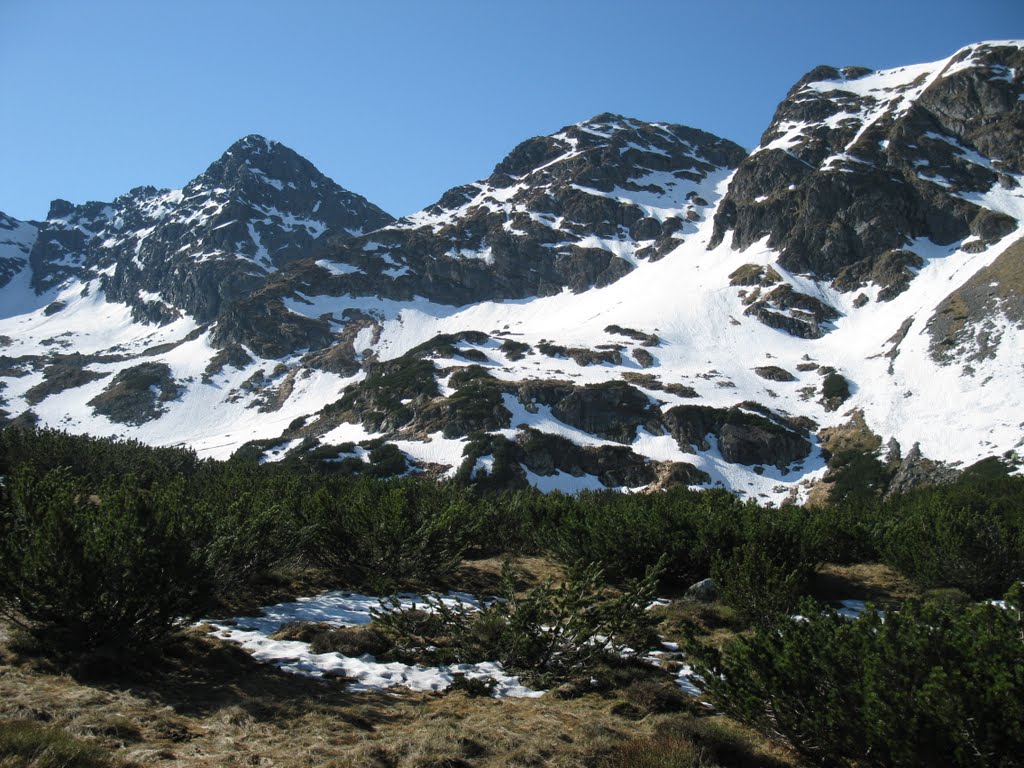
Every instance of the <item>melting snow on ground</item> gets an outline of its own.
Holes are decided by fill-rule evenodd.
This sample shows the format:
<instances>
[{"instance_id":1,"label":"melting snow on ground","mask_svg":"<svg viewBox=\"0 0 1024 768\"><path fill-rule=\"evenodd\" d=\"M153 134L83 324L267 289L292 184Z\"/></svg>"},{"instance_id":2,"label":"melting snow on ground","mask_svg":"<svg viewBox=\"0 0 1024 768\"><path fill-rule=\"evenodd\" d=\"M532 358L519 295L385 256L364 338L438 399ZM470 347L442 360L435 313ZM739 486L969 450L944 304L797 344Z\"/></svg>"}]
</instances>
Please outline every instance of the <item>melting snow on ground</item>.
<instances>
[{"instance_id":1,"label":"melting snow on ground","mask_svg":"<svg viewBox=\"0 0 1024 768\"><path fill-rule=\"evenodd\" d=\"M273 640L269 637L283 626L295 622L314 622L339 627L348 627L368 624L371 620L371 611L381 607L380 600L372 596L342 592L331 592L265 608L261 616L206 622L214 629L214 636L240 645L257 660L270 663L288 672L315 677L335 675L350 679L351 690L370 690L402 687L416 691L443 691L451 684L456 674L472 679L491 678L497 682L492 695L499 697L538 697L545 693L522 686L517 676L506 674L501 664L494 662L446 665L435 667L377 662L373 656L348 657L335 652L319 654L312 652L308 643L291 640ZM444 598L446 602L472 605L476 602L470 595L452 592ZM423 602L417 595L399 595L403 608Z\"/></svg>"},{"instance_id":2,"label":"melting snow on ground","mask_svg":"<svg viewBox=\"0 0 1024 768\"><path fill-rule=\"evenodd\" d=\"M260 616L217 620L204 620L198 624L211 626L215 637L239 645L259 661L273 664L287 672L314 677L335 676L346 678L350 689L355 691L378 690L399 687L417 691L442 691L448 688L457 674L472 679L492 678L496 683L492 695L499 698L534 698L542 696L546 691L531 689L523 685L517 676L509 675L498 661L430 667L393 662L379 662L369 654L351 658L336 652L318 654L311 651L309 643L293 640L273 640L270 636L286 625L301 622L323 624L335 627L350 627L368 624L372 619L371 612L382 607L380 597L336 591L264 608ZM646 663L660 667L671 665L676 682L683 691L694 696L701 696L700 679L689 664L685 664L678 644L664 641L661 648L647 653L639 658ZM477 599L465 593L452 592L443 597L444 602L454 607L473 607L478 605ZM404 609L421 604L426 609L421 597L410 593L397 596ZM667 604L671 601L658 599L651 607Z\"/></svg>"}]
</instances>

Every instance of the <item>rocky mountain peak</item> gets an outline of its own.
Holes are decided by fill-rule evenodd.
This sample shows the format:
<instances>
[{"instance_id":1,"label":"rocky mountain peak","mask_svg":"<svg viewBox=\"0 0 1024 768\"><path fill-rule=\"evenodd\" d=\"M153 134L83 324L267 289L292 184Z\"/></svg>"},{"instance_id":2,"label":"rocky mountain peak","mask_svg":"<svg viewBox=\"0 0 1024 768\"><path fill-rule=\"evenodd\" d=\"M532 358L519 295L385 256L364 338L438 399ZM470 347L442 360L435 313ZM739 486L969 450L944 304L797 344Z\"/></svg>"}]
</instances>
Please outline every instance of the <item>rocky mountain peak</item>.
<instances>
[{"instance_id":1,"label":"rocky mountain peak","mask_svg":"<svg viewBox=\"0 0 1024 768\"><path fill-rule=\"evenodd\" d=\"M535 173L543 174L542 182L585 183L608 192L616 181L629 181L626 177L639 166L651 171L687 171L684 159L689 155L694 162L692 169L697 176L713 167L734 167L747 154L734 143L705 132L684 126L646 122L610 113L602 113L588 120L565 127L555 134L530 139L517 146L496 167L488 182L498 185L529 179Z\"/></svg>"},{"instance_id":2,"label":"rocky mountain peak","mask_svg":"<svg viewBox=\"0 0 1024 768\"><path fill-rule=\"evenodd\" d=\"M136 187L110 203L94 202L78 205L56 199L31 253L33 287L41 294L72 280L99 279L109 299L129 304L138 319L161 323L187 314L204 323L217 316L223 303L255 290L269 273L310 254L316 241L327 232L345 239L390 223L394 219L364 198L342 188L284 144L251 134L232 144L223 155L181 190L159 190L151 186Z\"/></svg>"},{"instance_id":3,"label":"rocky mountain peak","mask_svg":"<svg viewBox=\"0 0 1024 768\"><path fill-rule=\"evenodd\" d=\"M51 201L47 215L47 220L53 220L66 217L74 213L76 206L72 203L66 200L57 198Z\"/></svg>"},{"instance_id":4,"label":"rocky mountain peak","mask_svg":"<svg viewBox=\"0 0 1024 768\"><path fill-rule=\"evenodd\" d=\"M767 237L768 245L780 253L778 263L787 270L828 281L844 292L878 284L882 301L905 289L920 261L914 242L951 246L969 240L981 250L1015 230L1022 210L1020 169L1024 150L1024 46L1015 42L970 45L943 61L876 71L860 67L817 67L799 81L779 106L757 149L741 164L716 214L712 248L731 235L733 246L741 250ZM894 253L904 265L893 271ZM894 274L899 286L888 282Z\"/></svg>"},{"instance_id":5,"label":"rocky mountain peak","mask_svg":"<svg viewBox=\"0 0 1024 768\"><path fill-rule=\"evenodd\" d=\"M183 193L185 201L229 198L254 209L266 211L277 210L322 223L321 232L330 221L331 229L339 229L342 234L353 235L376 229L393 221L391 216L359 195L345 190L318 170L311 162L282 143L252 133L234 143L198 177L185 186Z\"/></svg>"},{"instance_id":6,"label":"rocky mountain peak","mask_svg":"<svg viewBox=\"0 0 1024 768\"><path fill-rule=\"evenodd\" d=\"M226 187L260 181L276 188L275 181L282 185L313 182L318 184L326 179L313 164L283 144L252 134L237 140L197 178L189 184L199 186L219 186Z\"/></svg>"}]
</instances>

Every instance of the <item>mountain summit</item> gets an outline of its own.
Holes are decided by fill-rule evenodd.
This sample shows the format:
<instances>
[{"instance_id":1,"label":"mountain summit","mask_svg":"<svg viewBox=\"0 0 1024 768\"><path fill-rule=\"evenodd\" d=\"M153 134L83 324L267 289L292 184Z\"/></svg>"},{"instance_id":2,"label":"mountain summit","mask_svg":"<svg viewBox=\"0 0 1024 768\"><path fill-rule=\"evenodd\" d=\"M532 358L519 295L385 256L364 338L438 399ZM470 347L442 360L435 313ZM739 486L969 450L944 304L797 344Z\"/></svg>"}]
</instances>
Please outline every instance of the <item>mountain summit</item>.
<instances>
[{"instance_id":1,"label":"mountain summit","mask_svg":"<svg viewBox=\"0 0 1024 768\"><path fill-rule=\"evenodd\" d=\"M316 241L327 232L347 238L384 225L394 220L377 206L337 185L295 152L281 144L253 134L234 143L214 164L180 190L134 189L110 203L93 202L78 206L56 200L31 249L32 285L40 295L76 279L84 283L97 278L109 299L130 305L138 319L161 323L186 315L204 323L215 318L224 304L253 292L269 274L310 253Z\"/></svg>"}]
</instances>

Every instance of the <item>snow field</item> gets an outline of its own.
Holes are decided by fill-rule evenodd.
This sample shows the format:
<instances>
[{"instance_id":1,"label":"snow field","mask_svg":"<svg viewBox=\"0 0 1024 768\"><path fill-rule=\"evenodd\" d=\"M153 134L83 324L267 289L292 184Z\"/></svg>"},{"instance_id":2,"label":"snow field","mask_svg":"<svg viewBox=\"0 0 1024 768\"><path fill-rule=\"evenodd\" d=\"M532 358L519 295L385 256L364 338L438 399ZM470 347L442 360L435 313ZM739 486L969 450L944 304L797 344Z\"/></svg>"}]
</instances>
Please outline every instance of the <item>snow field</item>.
<instances>
[{"instance_id":1,"label":"snow field","mask_svg":"<svg viewBox=\"0 0 1024 768\"><path fill-rule=\"evenodd\" d=\"M355 658L336 653L316 654L311 652L308 643L270 639L270 635L289 623L304 621L343 627L363 625L371 622L371 611L381 607L380 599L372 596L339 592L332 592L279 604L263 609L262 616L205 622L213 628L215 637L238 644L257 660L270 663L288 672L322 678L328 674L350 678L349 687L353 691L386 689L401 687L416 691L443 691L450 685L455 675L460 674L472 679L491 678L497 682L493 695L497 697L535 698L543 695L544 691L532 690L521 684L518 677L506 674L502 666L495 662L448 665L437 667L377 662L370 654ZM470 595L452 592L443 599L450 604L458 602L471 606L476 602ZM423 601L415 595L404 594L398 596L403 607L412 607Z\"/></svg>"}]
</instances>

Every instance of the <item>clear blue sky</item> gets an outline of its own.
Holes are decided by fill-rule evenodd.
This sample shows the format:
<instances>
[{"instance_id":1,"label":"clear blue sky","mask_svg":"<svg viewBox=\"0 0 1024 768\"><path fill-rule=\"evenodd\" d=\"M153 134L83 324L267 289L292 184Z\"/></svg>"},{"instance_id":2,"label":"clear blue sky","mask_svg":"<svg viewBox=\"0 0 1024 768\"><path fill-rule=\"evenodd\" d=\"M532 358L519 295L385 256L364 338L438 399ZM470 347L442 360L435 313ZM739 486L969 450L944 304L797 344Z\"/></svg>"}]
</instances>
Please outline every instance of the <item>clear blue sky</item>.
<instances>
[{"instance_id":1,"label":"clear blue sky","mask_svg":"<svg viewBox=\"0 0 1024 768\"><path fill-rule=\"evenodd\" d=\"M245 133L260 133L288 144L341 184L399 216L425 207L454 185L483 178L517 142L606 111L703 128L752 148L792 82L819 63L883 68L944 58L966 43L987 39L1024 38L1024 3L1019 0L861 0L854 2L587 0L360 0L269 2L261 0L0 0L0 210L23 219L43 218L50 199L107 200L141 184L180 188Z\"/></svg>"}]
</instances>

